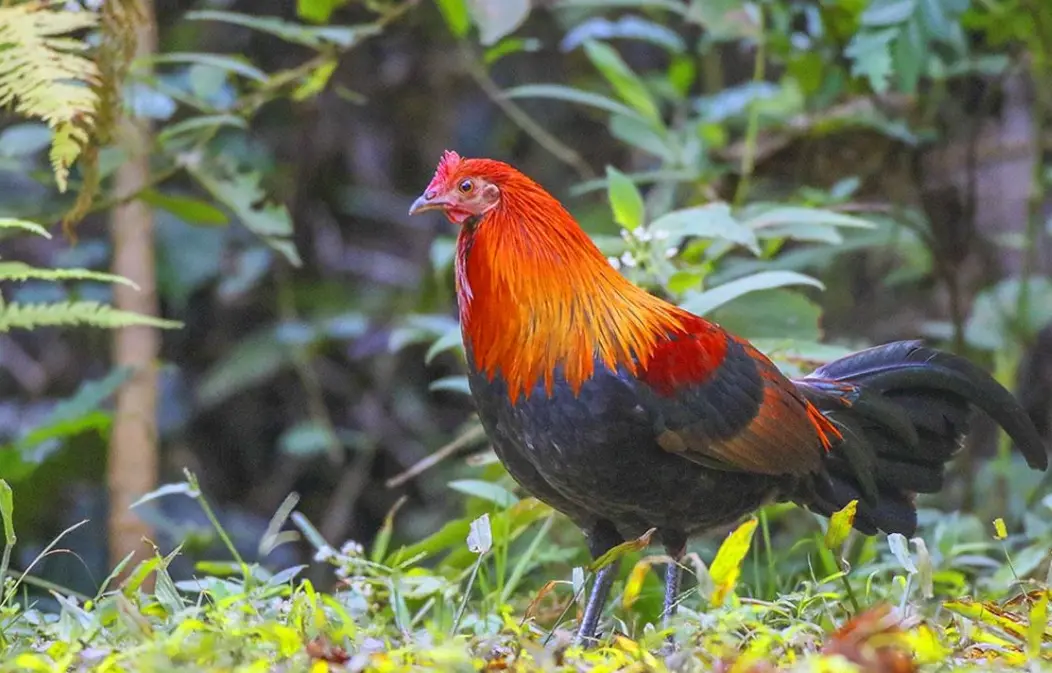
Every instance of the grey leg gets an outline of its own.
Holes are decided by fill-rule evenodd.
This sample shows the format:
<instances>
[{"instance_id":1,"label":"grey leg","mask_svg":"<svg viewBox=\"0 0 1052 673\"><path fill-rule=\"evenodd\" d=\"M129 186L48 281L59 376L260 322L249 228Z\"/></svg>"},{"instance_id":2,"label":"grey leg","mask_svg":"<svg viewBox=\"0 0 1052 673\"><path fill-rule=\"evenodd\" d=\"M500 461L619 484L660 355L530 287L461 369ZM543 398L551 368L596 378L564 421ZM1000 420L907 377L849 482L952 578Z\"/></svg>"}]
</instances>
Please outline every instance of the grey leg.
<instances>
[{"instance_id":1,"label":"grey leg","mask_svg":"<svg viewBox=\"0 0 1052 673\"><path fill-rule=\"evenodd\" d=\"M662 616L663 627L668 627L671 619L676 611L682 573L679 563L686 551L686 537L682 532L662 532L662 538L664 542L667 555L671 558L671 562L666 566L665 581L665 593ZM671 633L668 637L668 643L672 644L673 638Z\"/></svg>"},{"instance_id":2,"label":"grey leg","mask_svg":"<svg viewBox=\"0 0 1052 673\"><path fill-rule=\"evenodd\" d=\"M576 645L588 645L594 643L597 629L612 583L617 574L619 563L615 562L598 570L575 641ZM611 523L599 520L587 533L587 541L592 557L597 559L624 540Z\"/></svg>"}]
</instances>

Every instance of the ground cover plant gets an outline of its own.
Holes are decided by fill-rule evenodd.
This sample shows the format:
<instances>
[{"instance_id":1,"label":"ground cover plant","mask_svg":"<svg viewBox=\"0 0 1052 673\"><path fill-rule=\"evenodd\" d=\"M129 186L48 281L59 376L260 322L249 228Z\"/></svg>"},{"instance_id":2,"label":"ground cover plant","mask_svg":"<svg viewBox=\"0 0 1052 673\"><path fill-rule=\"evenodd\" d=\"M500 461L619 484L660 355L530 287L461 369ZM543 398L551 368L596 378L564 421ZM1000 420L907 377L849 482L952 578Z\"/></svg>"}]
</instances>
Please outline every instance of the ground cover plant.
<instances>
[{"instance_id":1,"label":"ground cover plant","mask_svg":"<svg viewBox=\"0 0 1052 673\"><path fill-rule=\"evenodd\" d=\"M518 489L489 450L468 398L452 295L452 228L407 224L406 210L444 149L511 160L559 194L622 274L751 340L793 375L868 344L918 336L979 362L1016 391L1045 435L1052 405L1048 360L1052 289L1047 266L1052 144L1052 6L1040 0L606 0L304 0L269 7L254 2L0 2L0 254L0 578L0 670L290 670L840 671L1045 670L1052 650L1052 491L980 417L943 494L921 498L918 535L865 537L851 531L852 504L829 520L781 504L690 543L679 610L668 631L660 628L663 558L645 535L593 563L572 524ZM571 646L590 577L616 556L622 564L595 649Z\"/></svg>"}]
</instances>

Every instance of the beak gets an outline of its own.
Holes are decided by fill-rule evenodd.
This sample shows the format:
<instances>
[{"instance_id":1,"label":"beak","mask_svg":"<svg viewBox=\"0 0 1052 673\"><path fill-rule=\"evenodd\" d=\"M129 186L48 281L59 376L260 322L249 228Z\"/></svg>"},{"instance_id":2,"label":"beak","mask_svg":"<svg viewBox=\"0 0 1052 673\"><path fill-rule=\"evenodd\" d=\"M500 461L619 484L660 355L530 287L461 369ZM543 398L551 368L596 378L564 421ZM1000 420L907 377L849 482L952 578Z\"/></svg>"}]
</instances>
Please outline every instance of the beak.
<instances>
[{"instance_id":1,"label":"beak","mask_svg":"<svg viewBox=\"0 0 1052 673\"><path fill-rule=\"evenodd\" d=\"M441 209L449 205L444 199L440 198L433 192L429 190L417 198L410 207L409 212L410 216L423 212Z\"/></svg>"}]
</instances>

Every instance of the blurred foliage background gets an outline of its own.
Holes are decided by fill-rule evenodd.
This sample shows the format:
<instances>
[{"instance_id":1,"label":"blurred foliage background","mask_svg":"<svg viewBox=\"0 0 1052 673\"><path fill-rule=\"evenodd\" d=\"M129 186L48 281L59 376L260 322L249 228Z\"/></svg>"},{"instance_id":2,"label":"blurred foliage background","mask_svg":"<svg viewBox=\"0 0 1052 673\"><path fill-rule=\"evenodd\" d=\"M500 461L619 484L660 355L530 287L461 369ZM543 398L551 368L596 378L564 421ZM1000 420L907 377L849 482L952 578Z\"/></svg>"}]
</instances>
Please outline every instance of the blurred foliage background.
<instances>
[{"instance_id":1,"label":"blurred foliage background","mask_svg":"<svg viewBox=\"0 0 1052 673\"><path fill-rule=\"evenodd\" d=\"M48 556L33 572L90 594L114 564L106 526L114 474L141 464L107 461L112 429L120 425L111 398L131 376L110 333L89 327L132 323L67 315L73 302L121 303L108 277L85 275L111 269L121 234L113 211L132 201L148 206L146 249L156 255L157 316L157 333L156 438L133 447L159 456L156 479L173 482L191 467L241 552L256 559L269 518L295 491L299 509L334 545L347 538L369 544L388 519L391 546L430 553L461 544L468 520L486 511L500 511L521 496L485 447L466 392L452 293L451 257L456 230L440 218L407 218L407 207L428 181L443 148L509 161L554 191L629 277L755 341L789 371L800 371L866 344L919 336L980 361L1020 395L1044 432L1052 409L1052 279L1048 276L1052 161L1052 6L1043 0L441 0L156 1L156 50L128 39L127 2L0 3L0 11L49 16L39 23L86 45L98 71L38 75L82 79L98 99L44 101L34 110L1 71L0 218L41 223L54 233L50 239L0 227L0 259L53 273L0 272L0 470L18 493L19 567L25 567L58 532L83 519L91 520L63 540L77 554ZM940 511L975 510L986 521L1001 515L1047 540L1052 531L1035 509L1048 490L1022 469L990 426L979 423L951 488L928 504ZM135 508L164 552L185 541L171 574L185 577L194 559L216 557L220 542L192 499L158 499ZM586 557L577 532L557 519L543 528L551 542L531 562L573 565ZM790 540L816 525L806 513L777 508L770 512L776 538ZM311 557L311 546L295 542L271 551L264 561L280 569ZM64 306L63 320L25 319L12 306ZM129 118L148 121L153 131L134 136L116 120L122 103ZM9 70L28 62L0 45L0 65ZM25 46L36 27L7 40Z\"/></svg>"}]
</instances>

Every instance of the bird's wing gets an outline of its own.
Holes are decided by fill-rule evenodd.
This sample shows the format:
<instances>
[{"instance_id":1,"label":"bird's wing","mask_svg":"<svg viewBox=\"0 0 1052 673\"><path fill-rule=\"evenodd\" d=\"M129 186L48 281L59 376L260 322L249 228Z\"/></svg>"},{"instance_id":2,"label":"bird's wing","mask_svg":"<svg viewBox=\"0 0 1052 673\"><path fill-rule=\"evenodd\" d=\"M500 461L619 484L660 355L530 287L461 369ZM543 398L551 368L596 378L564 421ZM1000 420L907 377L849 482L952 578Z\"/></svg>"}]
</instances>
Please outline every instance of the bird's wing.
<instances>
[{"instance_id":1,"label":"bird's wing","mask_svg":"<svg viewBox=\"0 0 1052 673\"><path fill-rule=\"evenodd\" d=\"M647 406L655 419L656 440L662 448L709 467L775 475L808 473L818 470L825 451L840 438L836 429L763 354L747 342L733 336L712 323L704 323L697 329L659 344L639 376Z\"/></svg>"}]
</instances>

